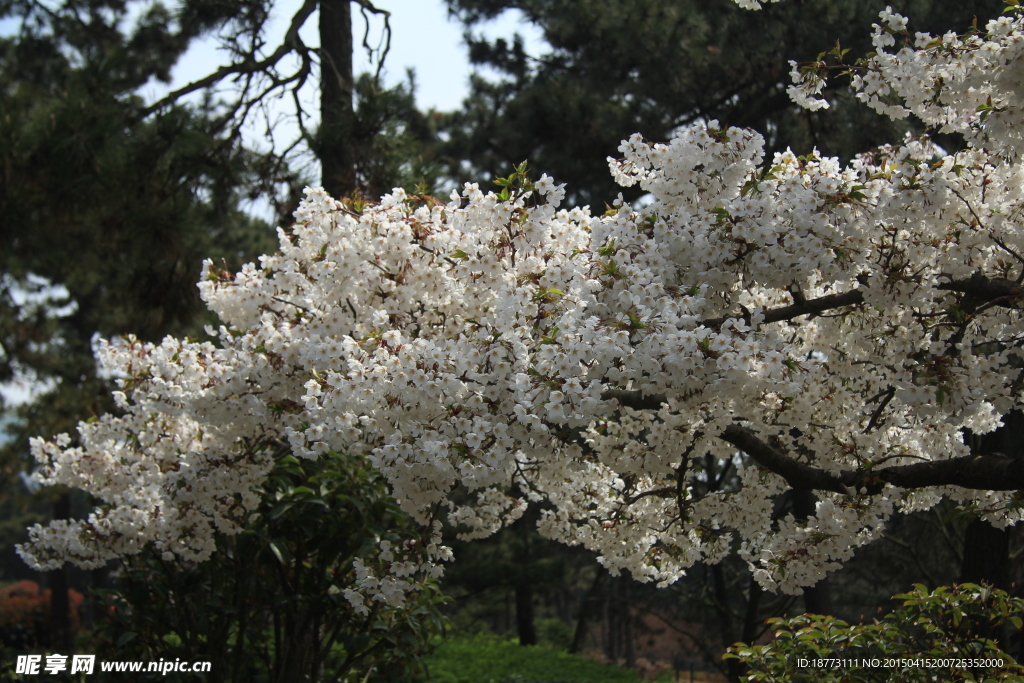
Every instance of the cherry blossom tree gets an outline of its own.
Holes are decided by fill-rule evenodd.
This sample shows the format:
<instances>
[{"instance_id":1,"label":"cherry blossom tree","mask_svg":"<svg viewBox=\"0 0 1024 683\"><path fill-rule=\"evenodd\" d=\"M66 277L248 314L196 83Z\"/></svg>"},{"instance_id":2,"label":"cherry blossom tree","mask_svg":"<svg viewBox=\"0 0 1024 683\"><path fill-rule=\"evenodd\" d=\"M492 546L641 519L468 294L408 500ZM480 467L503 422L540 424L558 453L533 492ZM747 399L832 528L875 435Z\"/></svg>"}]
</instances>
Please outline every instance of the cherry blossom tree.
<instances>
[{"instance_id":1,"label":"cherry blossom tree","mask_svg":"<svg viewBox=\"0 0 1024 683\"><path fill-rule=\"evenodd\" d=\"M709 121L684 128L666 145L630 137L608 165L621 186L640 185L654 200L639 210L620 201L604 215L559 207L565 191L546 176L531 182L523 165L489 193L470 183L445 202L395 191L374 204L342 203L310 188L291 228L279 230L281 249L234 274L205 263L199 290L222 322L207 341L168 338L156 346L130 338L101 342L98 362L120 385L114 396L122 412L83 422L77 440L65 435L32 443L43 483L82 487L104 503L86 519L35 527L20 552L34 566L97 565L150 544L168 556L197 561L210 556L214 534L239 532L259 502L255 490L283 452L311 459L331 451L368 457L389 481L396 499L427 531L358 565L360 583L345 595L357 608L375 600L395 607L451 554L439 542L443 522L470 538L486 536L541 503L539 529L545 536L595 550L608 570L667 585L697 561L715 563L737 547L763 588L795 593L815 582L877 536L893 512L927 509L946 496L1001 528L1022 519L1024 462L1000 454L972 455L963 438L993 431L1022 401L1020 301L1024 295L1024 171L1018 151L1024 129L1024 17L1013 12L965 34L909 35L905 18L887 8L873 30L877 52L856 65L794 64L793 98L806 106L823 107L823 84L835 68L850 74L857 96L885 116L916 116L934 129L963 135L968 147L949 154L922 136L874 150L844 167L834 159L785 153L765 160L759 133ZM819 498L813 516L773 521L772 508L789 489L814 491Z\"/></svg>"}]
</instances>

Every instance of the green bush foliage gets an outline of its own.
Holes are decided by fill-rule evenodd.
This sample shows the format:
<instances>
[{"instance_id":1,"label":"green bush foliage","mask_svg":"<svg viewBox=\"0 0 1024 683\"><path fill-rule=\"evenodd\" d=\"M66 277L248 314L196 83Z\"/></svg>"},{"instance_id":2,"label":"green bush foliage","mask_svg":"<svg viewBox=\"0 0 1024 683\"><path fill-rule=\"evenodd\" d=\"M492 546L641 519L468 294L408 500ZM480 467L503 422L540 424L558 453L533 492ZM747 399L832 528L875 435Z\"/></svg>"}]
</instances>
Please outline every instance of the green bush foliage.
<instances>
[{"instance_id":1,"label":"green bush foliage","mask_svg":"<svg viewBox=\"0 0 1024 683\"><path fill-rule=\"evenodd\" d=\"M220 538L218 551L208 562L193 564L164 559L149 550L123 562L117 591L110 594L110 610L96 631L97 649L112 659L155 660L176 658L213 661L217 680L226 683L253 683L339 681L398 681L416 670L445 623L439 609L442 599L435 585L410 597L404 608L385 610L376 602L368 616L357 614L342 593L355 583L354 558L361 557L372 567L380 540L390 540L398 547L415 533L395 503L383 478L360 458L329 452L315 462L287 455L279 458L264 488L259 515L242 535ZM153 679L194 681L194 674L170 675Z\"/></svg>"},{"instance_id":2,"label":"green bush foliage","mask_svg":"<svg viewBox=\"0 0 1024 683\"><path fill-rule=\"evenodd\" d=\"M904 602L901 608L870 624L850 624L832 617L806 614L794 618L768 620L775 626L775 639L767 645L735 644L724 657L741 660L747 667L747 680L768 683L844 683L960 681L1024 681L1024 668L1000 648L999 640L1005 642L1013 630L1021 631L1024 600L1010 597L1003 591L967 583L952 587L940 587L931 592L918 583L911 592L893 597Z\"/></svg>"},{"instance_id":3,"label":"green bush foliage","mask_svg":"<svg viewBox=\"0 0 1024 683\"><path fill-rule=\"evenodd\" d=\"M543 645L522 647L514 640L504 640L492 635L481 634L473 636L452 638L444 643L427 659L430 683L638 683L640 676L634 671L600 663Z\"/></svg>"}]
</instances>

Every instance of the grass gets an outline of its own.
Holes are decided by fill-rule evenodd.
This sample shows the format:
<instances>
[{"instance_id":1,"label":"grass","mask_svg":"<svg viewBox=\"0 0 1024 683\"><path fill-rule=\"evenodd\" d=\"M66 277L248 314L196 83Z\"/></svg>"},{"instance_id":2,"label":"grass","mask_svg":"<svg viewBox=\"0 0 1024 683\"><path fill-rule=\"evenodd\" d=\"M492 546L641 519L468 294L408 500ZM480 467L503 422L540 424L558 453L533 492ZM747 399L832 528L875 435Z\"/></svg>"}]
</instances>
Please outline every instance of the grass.
<instances>
[{"instance_id":1,"label":"grass","mask_svg":"<svg viewBox=\"0 0 1024 683\"><path fill-rule=\"evenodd\" d=\"M457 636L443 643L427 661L430 669L429 683L638 683L642 680L635 671L598 663L582 656L572 655L552 647L543 645L522 647L515 640L504 640L492 635ZM662 674L657 681L671 681L671 674Z\"/></svg>"}]
</instances>

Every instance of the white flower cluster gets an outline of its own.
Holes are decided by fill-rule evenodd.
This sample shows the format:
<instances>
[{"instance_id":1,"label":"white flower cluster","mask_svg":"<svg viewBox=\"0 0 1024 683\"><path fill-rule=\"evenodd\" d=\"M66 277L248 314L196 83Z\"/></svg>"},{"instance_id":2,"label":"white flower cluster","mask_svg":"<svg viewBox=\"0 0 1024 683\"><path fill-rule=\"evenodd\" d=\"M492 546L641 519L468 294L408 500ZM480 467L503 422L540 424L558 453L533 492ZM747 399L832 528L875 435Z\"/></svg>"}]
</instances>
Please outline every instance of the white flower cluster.
<instances>
[{"instance_id":1,"label":"white flower cluster","mask_svg":"<svg viewBox=\"0 0 1024 683\"><path fill-rule=\"evenodd\" d=\"M376 559L383 567L385 573L380 579L361 557L353 561L356 579L353 585L340 591L358 614L365 616L370 615L372 602L378 602L396 610L405 607L409 596L421 590L423 579L438 579L443 573L442 566L437 563L452 560L452 553L448 547L441 545L441 527L438 521L432 525L430 539L426 545L419 549L416 538L404 541L401 557L396 557L391 542L386 540L380 542Z\"/></svg>"},{"instance_id":2,"label":"white flower cluster","mask_svg":"<svg viewBox=\"0 0 1024 683\"><path fill-rule=\"evenodd\" d=\"M781 0L735 0L733 1L743 9L752 10L758 10L762 8L762 2L768 2L775 3Z\"/></svg>"},{"instance_id":3,"label":"white flower cluster","mask_svg":"<svg viewBox=\"0 0 1024 683\"><path fill-rule=\"evenodd\" d=\"M1002 16L987 23L982 32L972 31L962 35L951 31L940 36L919 32L911 36L908 30L908 19L887 7L880 15L880 23L874 25L872 41L877 51L862 66L854 67L852 85L859 99L878 112L893 118L904 118L911 114L943 133L961 133L975 147L988 149L993 153L1016 155L1024 135L1024 15ZM828 107L828 103L818 97L826 82L820 63L801 66L791 61L793 85L787 90L794 102L812 110ZM902 45L896 52L889 52L898 42Z\"/></svg>"},{"instance_id":4,"label":"white flower cluster","mask_svg":"<svg viewBox=\"0 0 1024 683\"><path fill-rule=\"evenodd\" d=\"M820 96L828 81L814 68L803 68L795 61L791 60L789 63L791 68L790 75L794 85L787 87L787 93L797 105L812 111L830 108L829 102Z\"/></svg>"},{"instance_id":5,"label":"white flower cluster","mask_svg":"<svg viewBox=\"0 0 1024 683\"><path fill-rule=\"evenodd\" d=\"M501 196L468 184L446 204L411 198L399 190L358 211L310 189L291 228L281 231L281 251L230 275L205 264L200 292L223 323L215 344L167 340L157 347L130 340L104 345L101 361L122 382L118 398L125 415L81 424L78 447L66 437L32 444L47 482L82 487L105 503L90 519L35 528L21 554L43 568L67 559L91 566L149 544L183 558L207 556L214 531L231 532L256 504L255 491L279 448L310 459L328 451L365 455L387 478L402 509L426 525L447 509L447 520L472 538L491 533L537 500L548 500L539 527L546 536L593 549L609 569L668 584L696 561L718 562L737 540L763 586L794 593L813 583L876 535L894 508L925 509L945 493L1005 524L1017 521L1022 503L1011 493L958 489L821 491L816 515L805 521L771 519L777 499L790 488L783 477L744 458L721 435L737 425L802 466L829 473L940 461L967 454L961 430L990 431L1022 400L1009 365L1024 328L1014 295L983 304L950 284L976 277L1019 281L1024 263L1024 169L1008 155L977 146L945 157L925 140L908 139L843 167L834 159L781 153L765 164L761 135L711 122L684 128L669 144L650 144L635 135L610 165L621 185L638 184L656 200L641 212L622 203L600 218L581 208L559 209L564 192L548 178ZM909 84L899 91L911 110L960 122L968 78L932 79L937 64L983 51L921 47L924 62L893 55L932 93L930 101L911 101ZM438 572L433 564L401 560L381 579L361 564L358 586L345 595L354 605L401 604L408 562L421 574ZM860 298L816 316L778 313L790 305L859 293ZM1012 150L1018 133L989 119L976 131ZM1022 40L1019 24L993 22L988 30L1004 47ZM1000 110L1017 95L986 84ZM427 560L444 559L448 551L434 544Z\"/></svg>"}]
</instances>

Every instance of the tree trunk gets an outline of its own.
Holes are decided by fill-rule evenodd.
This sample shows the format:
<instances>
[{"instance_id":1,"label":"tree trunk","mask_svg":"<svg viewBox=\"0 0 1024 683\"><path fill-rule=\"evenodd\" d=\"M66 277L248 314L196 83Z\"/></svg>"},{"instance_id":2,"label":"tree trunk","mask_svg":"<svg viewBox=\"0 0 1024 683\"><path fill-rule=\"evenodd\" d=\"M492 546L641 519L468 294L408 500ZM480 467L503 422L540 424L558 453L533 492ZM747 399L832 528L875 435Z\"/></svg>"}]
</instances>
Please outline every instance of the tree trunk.
<instances>
[{"instance_id":1,"label":"tree trunk","mask_svg":"<svg viewBox=\"0 0 1024 683\"><path fill-rule=\"evenodd\" d=\"M741 639L744 643L752 643L756 640L757 632L762 624L762 620L759 618L760 612L760 602L763 594L763 590L751 573L749 581L748 595Z\"/></svg>"},{"instance_id":2,"label":"tree trunk","mask_svg":"<svg viewBox=\"0 0 1024 683\"><path fill-rule=\"evenodd\" d=\"M736 642L735 617L731 608L730 594L722 565L718 563L710 566L709 571L720 639L724 649ZM738 683L744 670L744 666L739 659L730 659L725 661L726 674L727 680L731 683Z\"/></svg>"},{"instance_id":3,"label":"tree trunk","mask_svg":"<svg viewBox=\"0 0 1024 683\"><path fill-rule=\"evenodd\" d=\"M621 627L622 652L626 667L634 668L636 664L635 636L633 626L633 616L631 606L630 592L632 578L623 573L619 578L621 589L618 603Z\"/></svg>"},{"instance_id":4,"label":"tree trunk","mask_svg":"<svg viewBox=\"0 0 1024 683\"><path fill-rule=\"evenodd\" d=\"M1009 572L1010 559L1009 555L1010 535L1008 529L998 529L980 518L975 520L966 528L959 581L963 583L984 583L996 588L1009 591L1011 587ZM1003 426L990 433L979 435L966 432L965 443L969 445L973 454L984 455L1000 453L1011 458L1024 458L1024 413L1016 409L1002 417ZM1011 646L1010 631L1006 628L983 628L978 636L995 639L1004 650Z\"/></svg>"},{"instance_id":5,"label":"tree trunk","mask_svg":"<svg viewBox=\"0 0 1024 683\"><path fill-rule=\"evenodd\" d=\"M997 528L978 518L966 528L960 582L986 583L1003 590L1009 590L1009 531ZM1000 453L1011 458L1024 457L1024 413L1015 409L1002 417L1003 426L990 433L981 435L965 434L965 441L971 448L972 454L985 455Z\"/></svg>"},{"instance_id":6,"label":"tree trunk","mask_svg":"<svg viewBox=\"0 0 1024 683\"><path fill-rule=\"evenodd\" d=\"M51 645L55 653L68 655L72 654L73 645L71 629L68 572L67 564L48 573L48 584L51 591L50 617ZM64 520L71 518L70 499L70 492L64 490L58 497L54 504L54 520Z\"/></svg>"},{"instance_id":7,"label":"tree trunk","mask_svg":"<svg viewBox=\"0 0 1024 683\"><path fill-rule=\"evenodd\" d=\"M577 654L581 652L586 639L590 617L598 600L603 579L607 572L603 566L598 566L593 582L587 592L580 606L579 615L574 632L572 643L569 649L569 654Z\"/></svg>"},{"instance_id":8,"label":"tree trunk","mask_svg":"<svg viewBox=\"0 0 1024 683\"><path fill-rule=\"evenodd\" d=\"M533 595L532 584L527 580L522 580L515 584L516 623L519 640L519 645L537 645L537 637L534 622Z\"/></svg>"},{"instance_id":9,"label":"tree trunk","mask_svg":"<svg viewBox=\"0 0 1024 683\"><path fill-rule=\"evenodd\" d=\"M607 583L604 599L604 633L605 639L604 650L605 658L612 662L616 662L619 658L618 625L616 607L615 603L618 591L618 582L614 577Z\"/></svg>"},{"instance_id":10,"label":"tree trunk","mask_svg":"<svg viewBox=\"0 0 1024 683\"><path fill-rule=\"evenodd\" d=\"M998 529L982 519L976 519L966 529L960 576L960 583L985 583L1002 590L1009 590L1008 574L1009 554L1009 532L1005 529Z\"/></svg>"},{"instance_id":11,"label":"tree trunk","mask_svg":"<svg viewBox=\"0 0 1024 683\"><path fill-rule=\"evenodd\" d=\"M804 589L804 597L805 611L813 614L832 615L834 610L831 595L830 585L827 578L823 578L813 586ZM791 493L794 517L799 521L805 521L815 513L816 497L812 491L803 489L793 489Z\"/></svg>"},{"instance_id":12,"label":"tree trunk","mask_svg":"<svg viewBox=\"0 0 1024 683\"><path fill-rule=\"evenodd\" d=\"M291 613L285 617L284 651L283 655L284 659L280 664L279 683L315 683L320 680L320 675L317 656L322 636L315 608L310 606L295 606L290 607Z\"/></svg>"},{"instance_id":13,"label":"tree trunk","mask_svg":"<svg viewBox=\"0 0 1024 683\"><path fill-rule=\"evenodd\" d=\"M356 182L353 143L354 115L353 102L352 22L350 0L320 0L321 120L317 149L322 166L322 185L331 196L338 198L350 195L356 190Z\"/></svg>"}]
</instances>

